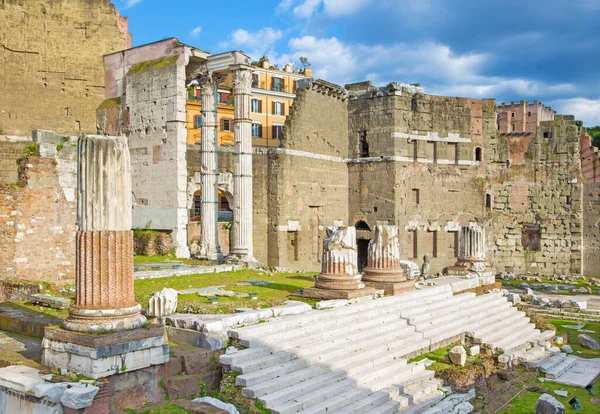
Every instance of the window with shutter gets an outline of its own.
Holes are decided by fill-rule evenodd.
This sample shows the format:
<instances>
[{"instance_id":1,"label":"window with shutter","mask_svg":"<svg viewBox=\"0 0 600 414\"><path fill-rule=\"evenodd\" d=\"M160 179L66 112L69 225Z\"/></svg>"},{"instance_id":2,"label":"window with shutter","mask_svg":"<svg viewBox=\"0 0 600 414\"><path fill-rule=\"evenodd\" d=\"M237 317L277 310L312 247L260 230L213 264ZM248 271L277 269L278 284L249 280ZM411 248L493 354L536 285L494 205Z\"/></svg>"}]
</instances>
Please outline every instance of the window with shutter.
<instances>
[{"instance_id":1,"label":"window with shutter","mask_svg":"<svg viewBox=\"0 0 600 414\"><path fill-rule=\"evenodd\" d=\"M198 115L194 117L194 128L198 129L202 128L202 116Z\"/></svg>"},{"instance_id":2,"label":"window with shutter","mask_svg":"<svg viewBox=\"0 0 600 414\"><path fill-rule=\"evenodd\" d=\"M285 104L283 103L281 103L281 111L280 115L284 116L286 115L285 110Z\"/></svg>"}]
</instances>

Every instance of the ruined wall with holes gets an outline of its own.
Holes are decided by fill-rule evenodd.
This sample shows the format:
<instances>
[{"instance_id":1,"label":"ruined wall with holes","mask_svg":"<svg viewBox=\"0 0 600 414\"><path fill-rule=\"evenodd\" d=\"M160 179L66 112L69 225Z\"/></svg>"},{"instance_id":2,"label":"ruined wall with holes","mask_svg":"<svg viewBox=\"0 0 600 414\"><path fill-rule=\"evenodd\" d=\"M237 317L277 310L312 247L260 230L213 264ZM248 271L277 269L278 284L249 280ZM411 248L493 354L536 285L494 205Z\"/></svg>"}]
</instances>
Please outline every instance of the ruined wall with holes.
<instances>
[{"instance_id":1,"label":"ruined wall with holes","mask_svg":"<svg viewBox=\"0 0 600 414\"><path fill-rule=\"evenodd\" d=\"M397 84L391 84L383 88L368 87L361 89L350 85L349 114L349 148L351 157L348 162L349 176L349 213L350 225L363 220L372 230L379 220L400 226L401 257L421 264L425 254L430 254L432 271L437 272L454 263L458 249L456 236L459 226L473 221L482 223L484 215L484 196L481 185L484 162L484 145L495 133L495 107L493 101L425 95L419 87ZM373 232L361 231L361 237L372 238ZM368 154L365 150L365 139L368 146ZM476 159L476 148L480 150Z\"/></svg>"},{"instance_id":2,"label":"ruined wall with holes","mask_svg":"<svg viewBox=\"0 0 600 414\"><path fill-rule=\"evenodd\" d=\"M13 155L17 155L18 179L15 183L0 185L0 279L13 278L24 280L48 282L59 285L74 283L75 271L75 248L74 244L76 203L75 197L76 179L76 147L77 137L58 135L48 131L35 131L33 139L39 147L38 151L25 152L23 143L2 143L2 147L11 147Z\"/></svg>"},{"instance_id":3,"label":"ruined wall with holes","mask_svg":"<svg viewBox=\"0 0 600 414\"><path fill-rule=\"evenodd\" d=\"M572 118L557 115L554 121L542 121L535 134L499 134L499 140L505 142L499 146L505 149L490 161L484 186L490 202L486 217L486 227L488 231L488 251L493 263L498 271L522 272L537 272L547 274L580 274L582 269L582 234L583 230L581 169L579 143L580 127Z\"/></svg>"},{"instance_id":4,"label":"ruined wall with holes","mask_svg":"<svg viewBox=\"0 0 600 414\"><path fill-rule=\"evenodd\" d=\"M51 129L64 134L96 131L95 108L104 100L104 80L103 55L109 53L131 47L127 18L121 17L110 0L4 0L0 6L0 105L0 133L27 136L35 129Z\"/></svg>"},{"instance_id":5,"label":"ruined wall with holes","mask_svg":"<svg viewBox=\"0 0 600 414\"><path fill-rule=\"evenodd\" d=\"M582 185L582 204L583 226L582 232L583 236L583 275L599 277L600 275L600 183L593 183L587 182Z\"/></svg>"}]
</instances>

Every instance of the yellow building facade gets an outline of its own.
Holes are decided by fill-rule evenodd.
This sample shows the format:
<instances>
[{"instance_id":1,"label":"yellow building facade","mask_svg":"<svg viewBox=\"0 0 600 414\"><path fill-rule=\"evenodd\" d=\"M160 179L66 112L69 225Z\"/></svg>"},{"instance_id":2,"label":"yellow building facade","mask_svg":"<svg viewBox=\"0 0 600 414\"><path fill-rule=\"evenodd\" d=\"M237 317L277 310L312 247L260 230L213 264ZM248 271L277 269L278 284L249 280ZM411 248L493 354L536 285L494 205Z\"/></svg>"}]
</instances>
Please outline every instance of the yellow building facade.
<instances>
[{"instance_id":1,"label":"yellow building facade","mask_svg":"<svg viewBox=\"0 0 600 414\"><path fill-rule=\"evenodd\" d=\"M267 148L280 146L280 141L283 135L283 125L295 98L296 84L297 80L312 76L312 71L308 68L301 72L294 71L291 65L287 65L281 70L271 66L267 58L263 57L259 62L252 65L254 69L252 87L251 109L253 146ZM233 133L233 112L232 79L229 75L218 88L217 118L219 125L218 130L219 146L233 146L234 142ZM187 144L196 144L200 142L202 118L201 114L200 91L198 87L194 86L189 88L186 109L187 131Z\"/></svg>"}]
</instances>

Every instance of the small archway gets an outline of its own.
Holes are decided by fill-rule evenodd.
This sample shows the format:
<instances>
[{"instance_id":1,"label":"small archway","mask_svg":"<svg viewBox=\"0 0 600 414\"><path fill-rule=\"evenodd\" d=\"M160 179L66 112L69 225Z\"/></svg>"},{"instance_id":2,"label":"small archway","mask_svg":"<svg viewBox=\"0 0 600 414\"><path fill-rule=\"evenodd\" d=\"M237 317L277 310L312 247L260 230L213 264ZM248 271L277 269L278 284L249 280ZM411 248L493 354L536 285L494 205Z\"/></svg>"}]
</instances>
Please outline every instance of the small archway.
<instances>
[{"instance_id":1,"label":"small archway","mask_svg":"<svg viewBox=\"0 0 600 414\"><path fill-rule=\"evenodd\" d=\"M357 222L354 227L355 227L357 231L371 231L370 226L369 228L368 224L364 221L361 220Z\"/></svg>"},{"instance_id":2,"label":"small archway","mask_svg":"<svg viewBox=\"0 0 600 414\"><path fill-rule=\"evenodd\" d=\"M492 205L492 198L491 194L486 194L486 198L485 203L486 208L491 209Z\"/></svg>"},{"instance_id":3,"label":"small archway","mask_svg":"<svg viewBox=\"0 0 600 414\"><path fill-rule=\"evenodd\" d=\"M481 162L483 158L482 155L482 148L478 147L476 147L475 150L475 161Z\"/></svg>"}]
</instances>

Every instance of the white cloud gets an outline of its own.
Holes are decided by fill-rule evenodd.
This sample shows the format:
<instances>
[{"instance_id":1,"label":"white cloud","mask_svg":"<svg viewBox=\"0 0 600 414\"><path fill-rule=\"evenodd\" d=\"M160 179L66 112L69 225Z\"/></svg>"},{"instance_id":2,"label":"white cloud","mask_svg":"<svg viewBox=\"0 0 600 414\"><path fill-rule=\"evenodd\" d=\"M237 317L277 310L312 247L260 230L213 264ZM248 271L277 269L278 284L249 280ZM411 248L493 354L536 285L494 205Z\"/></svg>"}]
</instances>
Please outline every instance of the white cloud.
<instances>
[{"instance_id":1,"label":"white cloud","mask_svg":"<svg viewBox=\"0 0 600 414\"><path fill-rule=\"evenodd\" d=\"M277 7L276 6L276 11L281 12L286 12L290 10L294 4L296 0L281 0Z\"/></svg>"},{"instance_id":2,"label":"white cloud","mask_svg":"<svg viewBox=\"0 0 600 414\"><path fill-rule=\"evenodd\" d=\"M201 26L196 26L195 28L190 31L189 36L194 37L194 38L198 37L202 30Z\"/></svg>"},{"instance_id":3,"label":"white cloud","mask_svg":"<svg viewBox=\"0 0 600 414\"><path fill-rule=\"evenodd\" d=\"M323 0L304 0L303 3L293 8L293 14L299 18L310 18L317 10L321 4Z\"/></svg>"},{"instance_id":4,"label":"white cloud","mask_svg":"<svg viewBox=\"0 0 600 414\"><path fill-rule=\"evenodd\" d=\"M130 8L140 3L143 0L125 0L124 8Z\"/></svg>"},{"instance_id":5,"label":"white cloud","mask_svg":"<svg viewBox=\"0 0 600 414\"><path fill-rule=\"evenodd\" d=\"M598 125L600 125L600 99L595 100L581 97L574 97L576 98L560 99L548 102L550 106L559 113L564 114L573 114L577 120L583 121L584 126L591 127Z\"/></svg>"},{"instance_id":6,"label":"white cloud","mask_svg":"<svg viewBox=\"0 0 600 414\"><path fill-rule=\"evenodd\" d=\"M241 49L248 55L255 59L260 58L263 54L275 55L273 48L277 41L282 38L283 34L281 30L277 30L269 27L267 27L253 33L243 29L239 29L233 32L228 40L219 44L219 49Z\"/></svg>"},{"instance_id":7,"label":"white cloud","mask_svg":"<svg viewBox=\"0 0 600 414\"><path fill-rule=\"evenodd\" d=\"M300 56L307 56L312 64L314 76L343 85L347 83L369 79L379 86L394 81L409 83L420 82L427 92L433 94L482 98L492 98L502 95L514 95L525 98L531 97L542 99L547 96L577 92L575 86L569 83L550 84L536 80L485 75L485 69L493 62L493 56L482 53L455 53L449 46L432 42L413 44L398 43L391 45L349 45L335 38L318 38L311 36L300 37L289 40L290 58L297 61Z\"/></svg>"}]
</instances>

